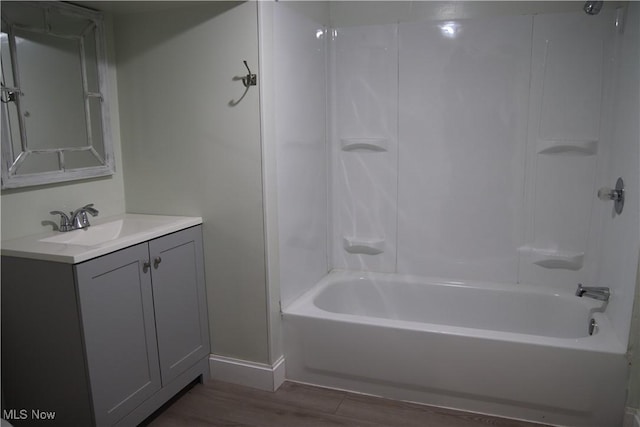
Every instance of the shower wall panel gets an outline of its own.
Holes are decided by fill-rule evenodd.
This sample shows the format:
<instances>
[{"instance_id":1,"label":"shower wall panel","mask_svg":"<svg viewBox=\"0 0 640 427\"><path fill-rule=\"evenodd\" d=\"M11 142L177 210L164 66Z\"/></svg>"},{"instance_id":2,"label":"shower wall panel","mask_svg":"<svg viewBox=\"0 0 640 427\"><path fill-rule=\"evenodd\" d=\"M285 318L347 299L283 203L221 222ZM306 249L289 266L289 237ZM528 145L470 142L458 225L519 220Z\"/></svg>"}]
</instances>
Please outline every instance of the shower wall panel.
<instances>
[{"instance_id":1,"label":"shower wall panel","mask_svg":"<svg viewBox=\"0 0 640 427\"><path fill-rule=\"evenodd\" d=\"M635 295L637 315L631 330L632 342L631 347L635 355L635 376L631 386L629 406L640 409L640 292L636 291L637 264L640 238L640 199L639 195L640 173L640 2L630 2L626 15L624 33L619 37L618 66L616 73L616 85L612 124L614 129L604 183L611 186L620 175L624 178L626 185L625 193L626 201L623 213L619 216L614 214L611 204L598 201L604 205L605 211L602 229L598 279L592 283L611 287L612 295L607 308L614 326L622 342L626 343L630 328L630 319Z\"/></svg>"},{"instance_id":2,"label":"shower wall panel","mask_svg":"<svg viewBox=\"0 0 640 427\"><path fill-rule=\"evenodd\" d=\"M574 287L579 283L595 284L602 214L613 206L596 199L597 187L615 184L604 180L603 169L611 144L611 89L613 81L614 39L615 32L614 17L612 11L603 11L599 16L587 16L581 13L538 15L534 18L529 124L527 144L527 170L525 243L520 249L520 281L535 284Z\"/></svg>"},{"instance_id":3,"label":"shower wall panel","mask_svg":"<svg viewBox=\"0 0 640 427\"><path fill-rule=\"evenodd\" d=\"M517 282L517 249L521 240L524 175L524 143L526 139L532 19L529 15L501 18L400 24L399 99L400 117L398 272L431 276Z\"/></svg>"},{"instance_id":4,"label":"shower wall panel","mask_svg":"<svg viewBox=\"0 0 640 427\"><path fill-rule=\"evenodd\" d=\"M348 27L333 30L331 66L332 74L331 107L333 128L331 148L332 208L333 229L332 236L333 268L390 272L395 271L396 249L397 157L398 143L397 139L398 67L397 25Z\"/></svg>"},{"instance_id":5,"label":"shower wall panel","mask_svg":"<svg viewBox=\"0 0 640 427\"><path fill-rule=\"evenodd\" d=\"M327 192L326 103L326 42L327 32L322 22L323 15L328 15L327 6L320 3L308 2L301 4L283 2L273 4L273 64L275 87L273 94L275 117L275 134L278 198L278 236L280 265L279 274L281 298L284 306L307 290L328 272L327 245L328 225Z\"/></svg>"}]
</instances>

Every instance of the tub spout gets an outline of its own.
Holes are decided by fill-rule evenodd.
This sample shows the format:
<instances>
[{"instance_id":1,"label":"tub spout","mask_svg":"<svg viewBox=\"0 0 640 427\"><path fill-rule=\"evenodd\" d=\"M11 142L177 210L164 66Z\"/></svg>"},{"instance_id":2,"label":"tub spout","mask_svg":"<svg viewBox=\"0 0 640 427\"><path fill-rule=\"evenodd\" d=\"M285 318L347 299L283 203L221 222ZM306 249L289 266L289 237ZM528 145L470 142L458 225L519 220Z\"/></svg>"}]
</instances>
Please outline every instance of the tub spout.
<instances>
[{"instance_id":1,"label":"tub spout","mask_svg":"<svg viewBox=\"0 0 640 427\"><path fill-rule=\"evenodd\" d=\"M610 289L607 287L586 287L579 283L575 295L579 297L583 297L584 296L603 301L608 301L610 296Z\"/></svg>"}]
</instances>

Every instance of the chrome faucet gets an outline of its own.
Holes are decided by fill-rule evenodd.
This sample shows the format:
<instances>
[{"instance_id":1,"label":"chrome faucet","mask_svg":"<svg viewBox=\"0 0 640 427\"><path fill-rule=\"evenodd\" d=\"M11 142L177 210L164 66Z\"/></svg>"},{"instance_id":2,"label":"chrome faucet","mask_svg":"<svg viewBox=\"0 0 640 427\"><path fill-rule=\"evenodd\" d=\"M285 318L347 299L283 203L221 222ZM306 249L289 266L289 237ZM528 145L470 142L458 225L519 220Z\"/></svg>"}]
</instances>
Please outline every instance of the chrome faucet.
<instances>
[{"instance_id":1,"label":"chrome faucet","mask_svg":"<svg viewBox=\"0 0 640 427\"><path fill-rule=\"evenodd\" d=\"M603 301L608 301L610 296L610 289L607 287L586 287L579 283L575 295L579 297L584 296Z\"/></svg>"},{"instance_id":2,"label":"chrome faucet","mask_svg":"<svg viewBox=\"0 0 640 427\"><path fill-rule=\"evenodd\" d=\"M60 220L59 231L64 232L86 228L90 226L89 220L87 214L88 213L93 216L98 215L99 211L93 207L93 204L89 204L70 212L69 216L61 211L51 211L50 215L60 215Z\"/></svg>"},{"instance_id":3,"label":"chrome faucet","mask_svg":"<svg viewBox=\"0 0 640 427\"><path fill-rule=\"evenodd\" d=\"M97 209L93 208L93 204L88 204L83 207L79 208L72 213L71 220L72 225L73 229L81 229L89 227L90 225L87 215L88 212L92 216L97 216L99 212Z\"/></svg>"}]
</instances>

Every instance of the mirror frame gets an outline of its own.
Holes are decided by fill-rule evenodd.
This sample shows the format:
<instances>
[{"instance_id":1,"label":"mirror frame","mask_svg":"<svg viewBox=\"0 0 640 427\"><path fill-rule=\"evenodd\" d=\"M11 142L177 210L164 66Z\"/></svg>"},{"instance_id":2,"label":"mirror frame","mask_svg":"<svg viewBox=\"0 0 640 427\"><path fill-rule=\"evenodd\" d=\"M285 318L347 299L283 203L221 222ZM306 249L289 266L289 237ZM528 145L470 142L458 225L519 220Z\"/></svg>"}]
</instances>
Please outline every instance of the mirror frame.
<instances>
[{"instance_id":1,"label":"mirror frame","mask_svg":"<svg viewBox=\"0 0 640 427\"><path fill-rule=\"evenodd\" d=\"M59 147L45 150L49 152L56 152L58 156L59 170L19 175L12 173L12 168L20 158L35 155L43 150L29 150L25 135L24 125L20 125L20 144L22 151L18 156L14 156L13 144L9 137L1 139L1 189L7 189L41 185L113 175L115 171L115 162L111 127L106 54L106 40L104 28L104 18L101 12L69 4L54 2L28 1L29 5L40 7L47 16L50 10L68 16L76 16L93 21L95 25L96 53L99 93L101 100L102 140L104 151L103 165L71 169L65 169L64 160L64 152L78 150L68 147ZM3 15L2 20L10 27L9 39L11 60L15 79L20 79L19 73L14 73L17 69L14 65L16 55L13 28L25 28L29 31L30 27L17 26L6 20ZM88 137L86 147L96 153ZM78 53L82 62L84 59L84 53L81 49ZM22 114L18 100L17 105L18 113ZM85 108L85 120L89 119ZM84 88L86 82L82 82Z\"/></svg>"}]
</instances>

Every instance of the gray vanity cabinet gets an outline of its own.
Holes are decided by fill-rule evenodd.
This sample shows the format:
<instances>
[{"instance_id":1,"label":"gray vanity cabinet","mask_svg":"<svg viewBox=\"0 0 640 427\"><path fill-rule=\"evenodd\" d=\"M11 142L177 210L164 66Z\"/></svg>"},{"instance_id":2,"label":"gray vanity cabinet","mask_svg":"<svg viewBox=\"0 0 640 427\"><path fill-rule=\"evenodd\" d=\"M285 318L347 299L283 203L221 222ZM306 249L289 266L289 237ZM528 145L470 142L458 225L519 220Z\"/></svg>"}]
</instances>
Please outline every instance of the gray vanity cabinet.
<instances>
[{"instance_id":1,"label":"gray vanity cabinet","mask_svg":"<svg viewBox=\"0 0 640 427\"><path fill-rule=\"evenodd\" d=\"M209 338L207 326L207 318L206 295L204 283L204 273L200 227L197 233L187 230L181 233L172 234L149 242L149 247L156 327L160 369L162 384L168 384L188 367L209 354Z\"/></svg>"},{"instance_id":2,"label":"gray vanity cabinet","mask_svg":"<svg viewBox=\"0 0 640 427\"><path fill-rule=\"evenodd\" d=\"M208 376L209 342L203 261L201 225L170 234L74 265L2 256L3 359L4 391L6 407L31 408L57 411L56 425L135 426L191 381ZM40 371L33 366L40 349L57 363ZM39 295L48 296L51 303L39 301ZM39 349L43 341L50 344L48 348Z\"/></svg>"},{"instance_id":3,"label":"gray vanity cabinet","mask_svg":"<svg viewBox=\"0 0 640 427\"><path fill-rule=\"evenodd\" d=\"M150 271L142 265L149 260L148 244L144 243L80 264L76 266L77 284L88 371L95 416L97 425L113 425L161 388L153 304L153 295Z\"/></svg>"}]
</instances>

